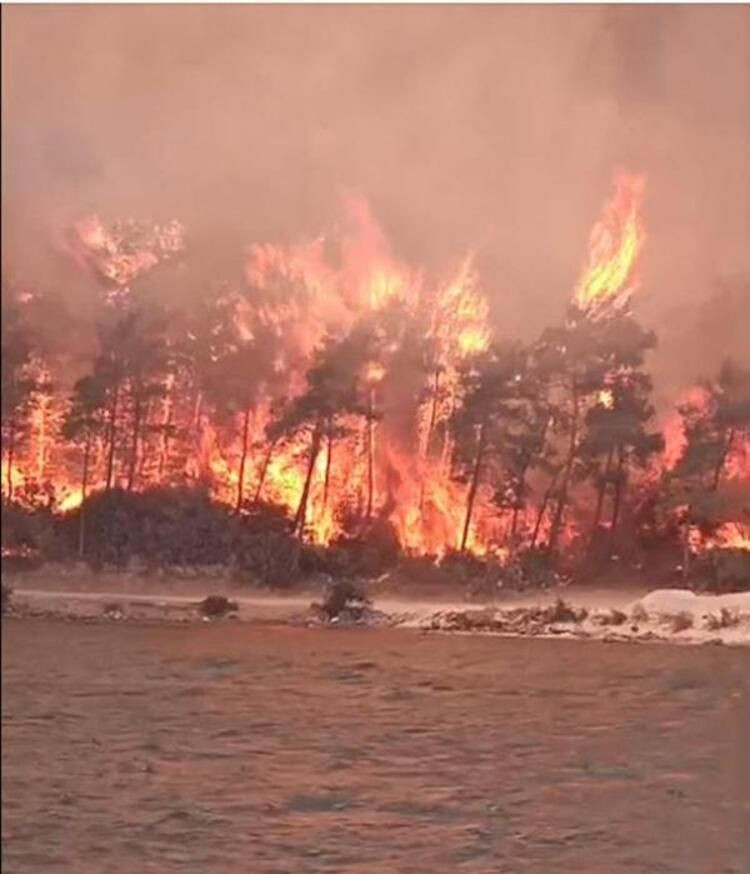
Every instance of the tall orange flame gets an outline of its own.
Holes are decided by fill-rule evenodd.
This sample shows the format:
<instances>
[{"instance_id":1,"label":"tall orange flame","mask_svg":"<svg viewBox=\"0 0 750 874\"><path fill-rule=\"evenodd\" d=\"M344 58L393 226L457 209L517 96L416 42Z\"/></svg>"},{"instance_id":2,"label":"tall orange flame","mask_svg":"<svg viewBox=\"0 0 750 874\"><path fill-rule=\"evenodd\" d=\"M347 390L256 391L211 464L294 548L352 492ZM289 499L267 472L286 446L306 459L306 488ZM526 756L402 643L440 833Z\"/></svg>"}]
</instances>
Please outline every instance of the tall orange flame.
<instances>
[{"instance_id":1,"label":"tall orange flame","mask_svg":"<svg viewBox=\"0 0 750 874\"><path fill-rule=\"evenodd\" d=\"M595 316L603 305L617 309L625 306L636 286L633 267L645 241L645 232L640 214L645 187L645 178L621 173L616 177L614 196L604 207L602 216L592 229L586 264L574 292L574 301L581 310Z\"/></svg>"}]
</instances>

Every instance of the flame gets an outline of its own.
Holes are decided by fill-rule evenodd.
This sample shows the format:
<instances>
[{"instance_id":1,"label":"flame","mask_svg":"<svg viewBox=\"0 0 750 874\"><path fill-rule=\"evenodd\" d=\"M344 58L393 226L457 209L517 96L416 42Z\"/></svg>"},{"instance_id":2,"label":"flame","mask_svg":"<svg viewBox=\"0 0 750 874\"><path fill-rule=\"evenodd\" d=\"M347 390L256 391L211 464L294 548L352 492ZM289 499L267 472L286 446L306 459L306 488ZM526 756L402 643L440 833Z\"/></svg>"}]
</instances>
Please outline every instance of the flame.
<instances>
[{"instance_id":1,"label":"flame","mask_svg":"<svg viewBox=\"0 0 750 874\"><path fill-rule=\"evenodd\" d=\"M645 240L645 233L640 213L645 187L645 178L621 173L616 177L614 197L605 205L601 219L595 224L591 233L587 258L582 275L574 291L574 300L579 309L593 315L604 304L618 309L624 307L635 289L634 266Z\"/></svg>"},{"instance_id":2,"label":"flame","mask_svg":"<svg viewBox=\"0 0 750 874\"><path fill-rule=\"evenodd\" d=\"M62 245L79 265L87 267L121 290L138 277L184 249L185 243L185 229L180 222L173 220L164 225L139 223L132 220L116 223L110 228L105 227L98 215L92 214L83 217L74 223L70 237Z\"/></svg>"},{"instance_id":3,"label":"flame","mask_svg":"<svg viewBox=\"0 0 750 874\"><path fill-rule=\"evenodd\" d=\"M75 487L57 503L57 509L63 513L71 511L78 508L81 504L83 499L83 493L81 487Z\"/></svg>"},{"instance_id":4,"label":"flame","mask_svg":"<svg viewBox=\"0 0 750 874\"><path fill-rule=\"evenodd\" d=\"M285 509L292 518L299 508L311 462L312 466L304 536L325 545L342 535L387 520L405 552L439 557L460 547L465 526L468 484L457 481L452 470L455 451L447 423L463 402L461 373L492 345L489 308L471 252L449 274L434 281L397 258L364 199L349 196L342 224L297 245L256 244L248 249L244 274L246 288L235 288L222 299L242 341L251 342L270 335L274 385L260 385L247 417L247 442L243 447L244 409L228 422L213 417L209 404L185 392L181 377L169 376L163 398L150 404L144 428L137 489L160 483L205 481L217 499L242 509L257 498ZM401 384L393 342L357 368L365 410L337 417L334 428L325 430L314 458L313 423L272 443L267 436L278 398L296 399L306 389L306 374L316 352L329 335L346 336L352 327L371 323L391 343L384 326L408 321L418 327L425 349L426 371L407 415L396 421L392 394ZM586 265L575 291L575 304L594 318L606 307L624 307L635 286L634 267L645 237L639 213L644 186L640 177L619 176L614 197L593 230ZM75 225L70 252L87 269L93 269L110 284L122 288L183 248L185 231L176 223L161 227L115 223L110 227L93 215ZM81 504L81 449L65 447L59 433L66 402L57 395L41 392L33 404L28 441L10 469L3 458L3 494L10 476L15 492L31 481L53 483L56 509L69 512ZM506 558L511 514L499 509L494 487L482 482L476 494L467 545L471 553ZM104 487L107 451L102 436L92 446L87 494ZM675 463L685 445L681 422L676 417L667 422L667 463ZM522 537L535 529L538 508L530 505L518 513L515 532ZM727 462L727 477L747 466L747 454L739 440ZM716 543L747 546L747 532L728 526ZM605 410L615 407L614 383L605 381L595 400ZM115 481L122 484L128 457L124 436L117 457ZM537 544L544 542L550 519L541 521ZM547 483L531 483L536 494L543 494ZM168 442L164 435L170 428L179 436Z\"/></svg>"}]
</instances>

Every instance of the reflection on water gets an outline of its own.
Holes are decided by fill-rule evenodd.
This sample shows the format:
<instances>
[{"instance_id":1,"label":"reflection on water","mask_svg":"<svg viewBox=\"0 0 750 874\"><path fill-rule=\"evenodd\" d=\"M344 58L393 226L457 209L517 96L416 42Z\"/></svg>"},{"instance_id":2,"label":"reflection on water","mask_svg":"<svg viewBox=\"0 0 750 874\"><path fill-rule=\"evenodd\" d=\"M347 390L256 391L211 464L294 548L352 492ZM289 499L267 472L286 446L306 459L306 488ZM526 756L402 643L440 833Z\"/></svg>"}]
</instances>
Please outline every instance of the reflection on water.
<instances>
[{"instance_id":1,"label":"reflection on water","mask_svg":"<svg viewBox=\"0 0 750 874\"><path fill-rule=\"evenodd\" d=\"M594 872L598 874L750 872L750 742L750 653L718 647L687 648L417 635L408 632L272 629L230 624L174 628L8 621L3 623L2 870L9 872L322 872Z\"/></svg>"}]
</instances>

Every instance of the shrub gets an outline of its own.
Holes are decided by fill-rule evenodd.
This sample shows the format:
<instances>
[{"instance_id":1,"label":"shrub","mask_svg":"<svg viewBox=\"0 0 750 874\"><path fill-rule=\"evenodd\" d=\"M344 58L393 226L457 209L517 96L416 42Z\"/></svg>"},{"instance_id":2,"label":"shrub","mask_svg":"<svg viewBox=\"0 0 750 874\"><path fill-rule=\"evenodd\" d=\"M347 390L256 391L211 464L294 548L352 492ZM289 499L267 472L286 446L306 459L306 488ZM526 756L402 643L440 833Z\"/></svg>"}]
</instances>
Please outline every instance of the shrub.
<instances>
[{"instance_id":1,"label":"shrub","mask_svg":"<svg viewBox=\"0 0 750 874\"><path fill-rule=\"evenodd\" d=\"M95 493L86 500L84 507L66 516L63 522L69 539L76 541L81 512L85 512L85 559L95 566L110 565L124 567L137 558L151 566L164 567L183 565L209 565L226 563L231 551L233 532L233 521L226 507L211 500L209 494L201 489L179 488L153 488L138 493L116 489Z\"/></svg>"},{"instance_id":2,"label":"shrub","mask_svg":"<svg viewBox=\"0 0 750 874\"><path fill-rule=\"evenodd\" d=\"M238 521L233 547L235 572L240 578L252 580L265 585L280 587L287 587L300 577L300 566L301 544L291 531L291 521L283 509L271 504L259 503L252 506Z\"/></svg>"},{"instance_id":3,"label":"shrub","mask_svg":"<svg viewBox=\"0 0 750 874\"><path fill-rule=\"evenodd\" d=\"M671 629L675 634L693 627L694 622L693 617L690 613L682 611L673 616L671 620Z\"/></svg>"},{"instance_id":4,"label":"shrub","mask_svg":"<svg viewBox=\"0 0 750 874\"><path fill-rule=\"evenodd\" d=\"M720 610L719 615L713 614L709 614L706 618L705 624L707 629L711 631L716 631L736 626L740 621L740 616L738 612L725 607Z\"/></svg>"},{"instance_id":5,"label":"shrub","mask_svg":"<svg viewBox=\"0 0 750 874\"><path fill-rule=\"evenodd\" d=\"M208 595L199 605L200 612L205 616L213 618L228 615L226 614L237 612L239 608L237 603L221 595Z\"/></svg>"},{"instance_id":6,"label":"shrub","mask_svg":"<svg viewBox=\"0 0 750 874\"><path fill-rule=\"evenodd\" d=\"M345 612L349 613L353 618L359 618L370 605L370 601L360 589L352 582L348 580L336 580L329 586L321 607L322 611L329 620L340 617Z\"/></svg>"}]
</instances>

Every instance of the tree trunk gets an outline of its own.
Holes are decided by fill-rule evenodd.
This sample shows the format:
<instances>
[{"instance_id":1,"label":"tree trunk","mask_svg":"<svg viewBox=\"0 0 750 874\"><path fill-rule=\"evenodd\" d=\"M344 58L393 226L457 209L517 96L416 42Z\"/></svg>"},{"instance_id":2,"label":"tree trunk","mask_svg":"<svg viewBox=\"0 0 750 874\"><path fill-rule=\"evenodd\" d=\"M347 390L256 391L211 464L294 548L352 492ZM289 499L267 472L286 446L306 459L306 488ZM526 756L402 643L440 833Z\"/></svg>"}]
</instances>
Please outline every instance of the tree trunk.
<instances>
[{"instance_id":1,"label":"tree trunk","mask_svg":"<svg viewBox=\"0 0 750 874\"><path fill-rule=\"evenodd\" d=\"M480 477L480 472L485 450L487 425L486 421L481 423L474 465L468 493L465 517L460 546L460 551L464 552L467 544L473 510Z\"/></svg>"},{"instance_id":2,"label":"tree trunk","mask_svg":"<svg viewBox=\"0 0 750 874\"><path fill-rule=\"evenodd\" d=\"M597 499L590 537L590 547L594 542L600 525L605 495L609 479L614 448L615 447L611 447L608 453L604 469L601 476L597 489Z\"/></svg>"},{"instance_id":3,"label":"tree trunk","mask_svg":"<svg viewBox=\"0 0 750 874\"><path fill-rule=\"evenodd\" d=\"M437 414L437 408L439 385L440 370L436 367L434 375L434 387L431 405L431 412L424 447L424 459L428 458L434 428ZM423 511L425 493L425 478L423 477L420 483L419 504L420 517Z\"/></svg>"},{"instance_id":4,"label":"tree trunk","mask_svg":"<svg viewBox=\"0 0 750 874\"><path fill-rule=\"evenodd\" d=\"M112 486L114 468L115 452L117 432L117 416L120 386L118 384L114 390L109 412L107 442L108 440L108 449L107 468L105 490L109 491Z\"/></svg>"},{"instance_id":5,"label":"tree trunk","mask_svg":"<svg viewBox=\"0 0 750 874\"><path fill-rule=\"evenodd\" d=\"M686 511L686 518L683 527L682 548L683 546L682 567L682 575L683 585L687 588L690 568L690 551L689 544L690 528L691 508L689 505Z\"/></svg>"},{"instance_id":6,"label":"tree trunk","mask_svg":"<svg viewBox=\"0 0 750 874\"><path fill-rule=\"evenodd\" d=\"M138 452L141 426L143 415L143 406L141 389L139 387L136 392L135 397L131 443L131 447L126 487L128 492L132 491L135 483L138 458Z\"/></svg>"},{"instance_id":7,"label":"tree trunk","mask_svg":"<svg viewBox=\"0 0 750 874\"><path fill-rule=\"evenodd\" d=\"M577 383L574 378L571 387L573 409L568 453L564 470L560 493L550 531L550 537L548 546L550 553L556 549L561 527L563 515L567 503L569 483L577 451L579 400Z\"/></svg>"},{"instance_id":8,"label":"tree trunk","mask_svg":"<svg viewBox=\"0 0 750 874\"><path fill-rule=\"evenodd\" d=\"M526 488L526 475L531 463L531 455L529 454L525 459L518 476L518 481L514 498L514 503L511 521L510 538L514 540L517 532L518 516L523 505L522 503Z\"/></svg>"},{"instance_id":9,"label":"tree trunk","mask_svg":"<svg viewBox=\"0 0 750 874\"><path fill-rule=\"evenodd\" d=\"M85 552L85 505L87 494L88 478L90 454L91 442L91 435L87 432L84 448L84 452L81 483L81 501L79 513L78 550L78 555L82 558Z\"/></svg>"},{"instance_id":10,"label":"tree trunk","mask_svg":"<svg viewBox=\"0 0 750 874\"><path fill-rule=\"evenodd\" d=\"M429 456L431 440L436 420L437 412L440 375L440 370L436 366L434 374L434 385L432 398L430 419L428 425L428 429L425 442L425 457Z\"/></svg>"},{"instance_id":11,"label":"tree trunk","mask_svg":"<svg viewBox=\"0 0 750 874\"><path fill-rule=\"evenodd\" d=\"M321 438L319 427L317 425L312 434L309 461L303 490L295 517L293 531L302 539L304 532L305 517L314 468L317 458L320 446Z\"/></svg>"},{"instance_id":12,"label":"tree trunk","mask_svg":"<svg viewBox=\"0 0 750 874\"><path fill-rule=\"evenodd\" d=\"M258 483L255 490L254 501L256 503L260 500L267 472L277 440L273 440L268 447L261 469Z\"/></svg>"},{"instance_id":13,"label":"tree trunk","mask_svg":"<svg viewBox=\"0 0 750 874\"><path fill-rule=\"evenodd\" d=\"M614 489L612 515L609 536L609 550L611 550L614 544L616 530L619 517L623 493L624 493L624 462L625 458L622 446L618 446L618 459L615 484Z\"/></svg>"},{"instance_id":14,"label":"tree trunk","mask_svg":"<svg viewBox=\"0 0 750 874\"><path fill-rule=\"evenodd\" d=\"M173 420L173 405L170 397L166 398L167 408L166 413L163 417L162 426L162 432L161 449L157 474L159 483L162 481L169 454L170 442L170 432Z\"/></svg>"},{"instance_id":15,"label":"tree trunk","mask_svg":"<svg viewBox=\"0 0 750 874\"><path fill-rule=\"evenodd\" d=\"M534 527L530 544L530 550L535 547L546 511L548 505L556 484L558 474L556 473L552 478L546 490L538 512Z\"/></svg>"},{"instance_id":16,"label":"tree trunk","mask_svg":"<svg viewBox=\"0 0 750 874\"><path fill-rule=\"evenodd\" d=\"M375 485L374 476L374 458L375 446L374 423L374 392L371 388L369 398L367 438L368 470L368 491L366 513L366 519L371 519L373 510Z\"/></svg>"},{"instance_id":17,"label":"tree trunk","mask_svg":"<svg viewBox=\"0 0 750 874\"><path fill-rule=\"evenodd\" d=\"M243 423L242 444L237 493L235 512L239 513L242 505L244 493L244 482L248 443L250 415L250 410L248 407L245 411Z\"/></svg>"},{"instance_id":18,"label":"tree trunk","mask_svg":"<svg viewBox=\"0 0 750 874\"><path fill-rule=\"evenodd\" d=\"M328 497L329 491L330 475L332 460L333 442L333 438L329 430L327 438L327 450L324 481L323 502L323 507L327 506Z\"/></svg>"},{"instance_id":19,"label":"tree trunk","mask_svg":"<svg viewBox=\"0 0 750 874\"><path fill-rule=\"evenodd\" d=\"M714 472L712 486L712 491L717 491L722 471L724 467L727 458L731 449L735 434L735 429L731 427L725 446L717 463Z\"/></svg>"},{"instance_id":20,"label":"tree trunk","mask_svg":"<svg viewBox=\"0 0 750 874\"><path fill-rule=\"evenodd\" d=\"M7 473L6 490L8 498L8 503L12 502L14 489L13 478L13 464L15 456L16 430L14 417L11 418L8 437L7 460L8 464Z\"/></svg>"}]
</instances>

